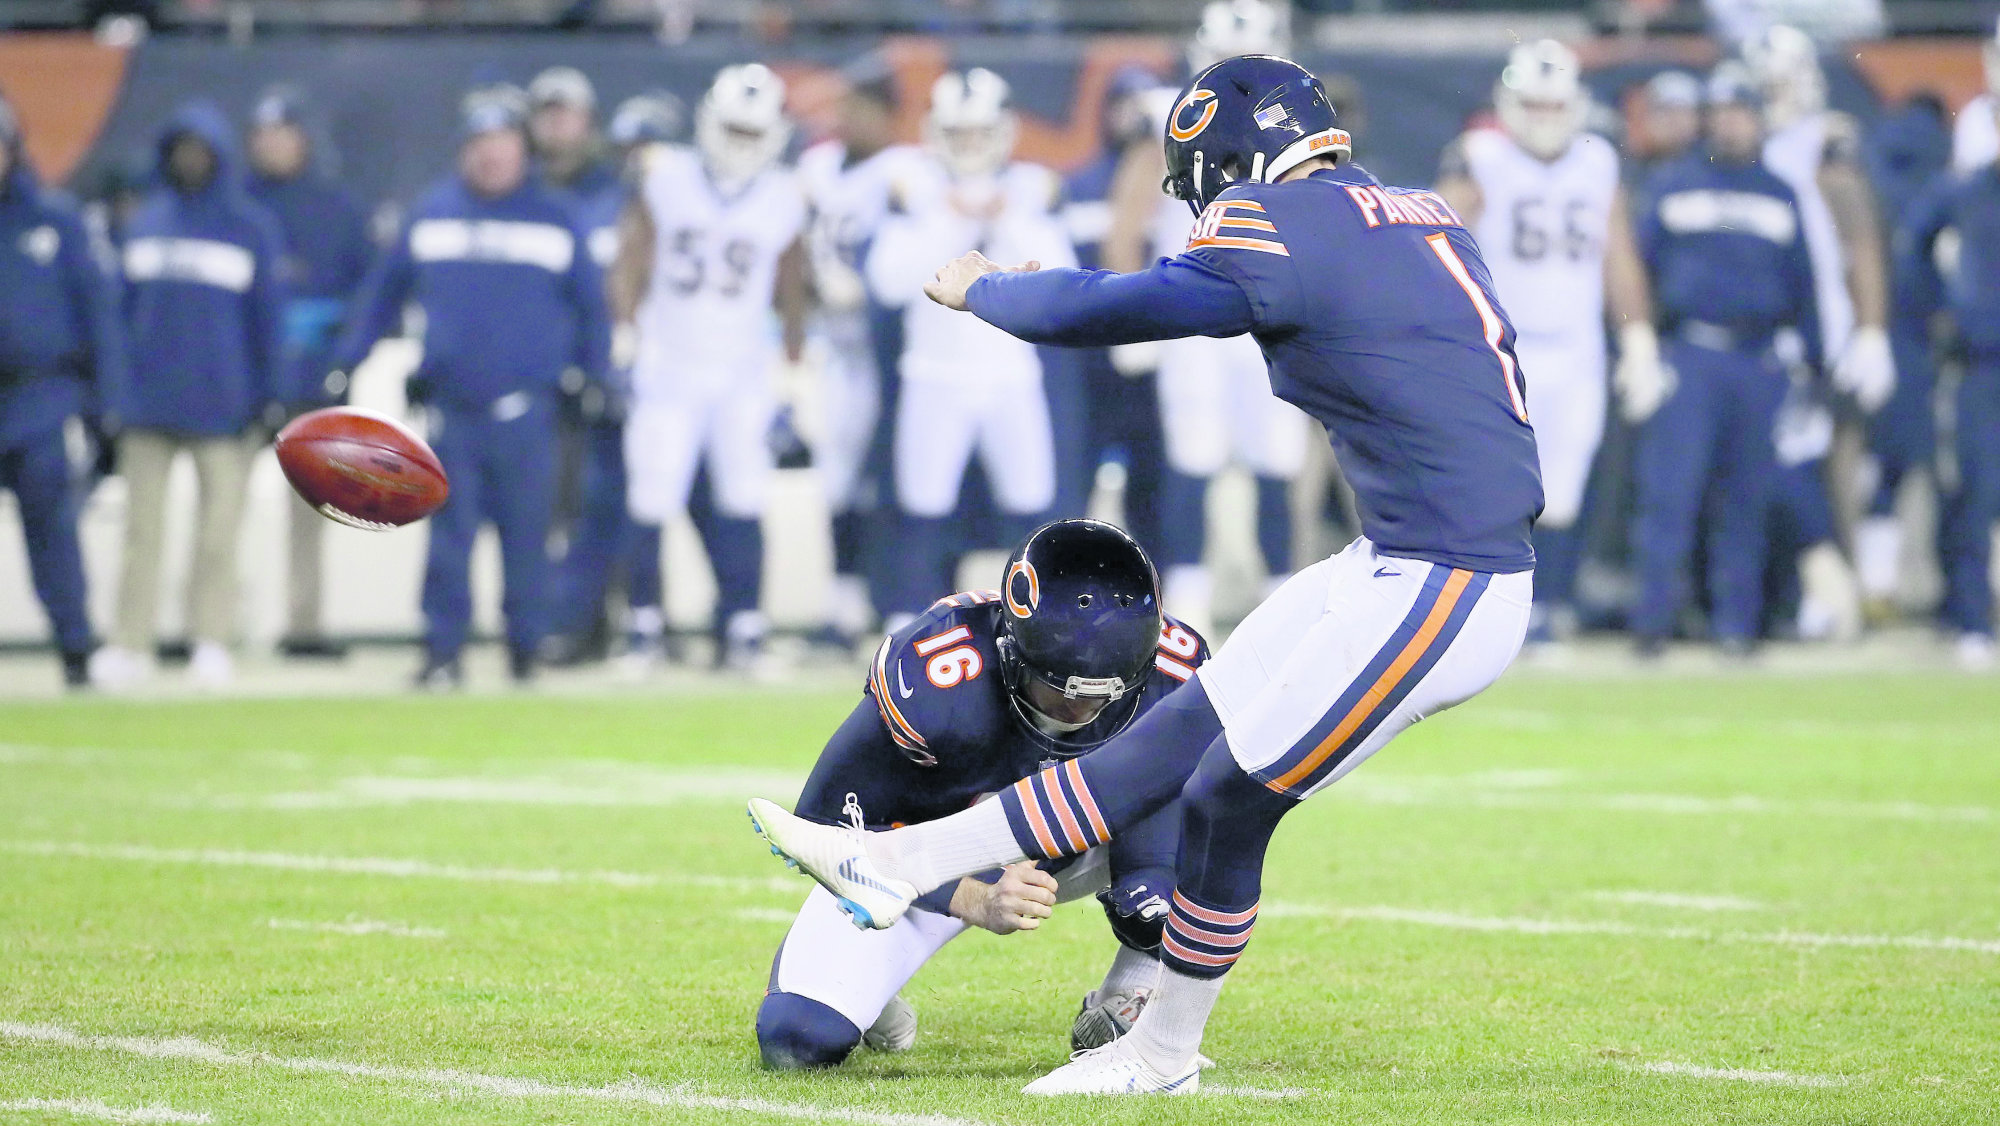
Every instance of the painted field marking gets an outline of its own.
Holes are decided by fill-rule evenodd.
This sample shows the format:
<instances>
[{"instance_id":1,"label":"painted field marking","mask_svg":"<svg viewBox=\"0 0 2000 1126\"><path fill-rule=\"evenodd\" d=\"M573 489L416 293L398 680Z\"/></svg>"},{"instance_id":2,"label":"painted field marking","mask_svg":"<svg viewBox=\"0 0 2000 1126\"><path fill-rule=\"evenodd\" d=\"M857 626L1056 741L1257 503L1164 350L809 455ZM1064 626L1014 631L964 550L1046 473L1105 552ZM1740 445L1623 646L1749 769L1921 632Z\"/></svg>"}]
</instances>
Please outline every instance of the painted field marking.
<instances>
[{"instance_id":1,"label":"painted field marking","mask_svg":"<svg viewBox=\"0 0 2000 1126\"><path fill-rule=\"evenodd\" d=\"M0 1101L0 1111L40 1112L132 1124L207 1124L214 1120L208 1113L185 1112L159 1106L128 1108L113 1107L100 1101L89 1099L57 1099L24 1098Z\"/></svg>"},{"instance_id":2,"label":"painted field marking","mask_svg":"<svg viewBox=\"0 0 2000 1126\"><path fill-rule=\"evenodd\" d=\"M746 907L731 912L733 917L745 921L779 923L791 923L797 920L797 911L774 908Z\"/></svg>"},{"instance_id":3,"label":"painted field marking","mask_svg":"<svg viewBox=\"0 0 2000 1126\"><path fill-rule=\"evenodd\" d=\"M339 873L406 878L433 878L473 882L492 882L547 885L586 884L630 888L690 886L736 891L795 893L806 889L798 879L787 877L734 877L703 874L665 875L596 870L481 868L398 858L323 856L213 849L175 849L133 845L98 845L74 842L26 841L0 841L0 851L25 855Z\"/></svg>"},{"instance_id":4,"label":"painted field marking","mask_svg":"<svg viewBox=\"0 0 2000 1126\"><path fill-rule=\"evenodd\" d=\"M1767 910L1769 906L1756 900L1724 895L1697 895L1663 892L1630 890L1626 891L1599 891L1591 893L1591 897L1600 901L1711 912Z\"/></svg>"},{"instance_id":5,"label":"painted field marking","mask_svg":"<svg viewBox=\"0 0 2000 1126\"><path fill-rule=\"evenodd\" d=\"M1388 806L1436 806L1549 811L1603 811L1676 815L1770 815L1869 820L1896 820L1946 824L2000 824L2000 811L1984 806L1941 806L1902 801L1873 802L1779 799L1748 795L1714 797L1674 794L1624 793L1564 793L1471 785L1444 785L1434 781L1368 780L1358 778L1350 785L1333 787L1330 792L1350 800Z\"/></svg>"},{"instance_id":6,"label":"painted field marking","mask_svg":"<svg viewBox=\"0 0 2000 1126\"><path fill-rule=\"evenodd\" d=\"M442 1068L390 1066L306 1057L285 1057L259 1051L241 1051L187 1037L163 1038L88 1035L53 1025L0 1022L0 1038L70 1049L123 1053L149 1059L192 1061L218 1067L267 1068L377 1080L427 1089L428 1093L473 1094L512 1099L574 1099L681 1110L734 1111L818 1122L829 1121L856 1123L865 1126L979 1126L970 1120L940 1115L883 1113L751 1097L703 1094L688 1084L662 1085L631 1079L597 1087Z\"/></svg>"},{"instance_id":7,"label":"painted field marking","mask_svg":"<svg viewBox=\"0 0 2000 1126\"><path fill-rule=\"evenodd\" d=\"M1653 927L1620 922L1475 916L1446 912L1383 906L1338 907L1315 904L1265 901L1260 908L1260 917L1309 917L1397 923L1460 930L1545 936L1568 935L1592 935L1689 940L1721 943L1809 947L1892 948L2000 954L2000 940L1942 936L1842 934L1782 931L1774 932L1725 932L1683 927Z\"/></svg>"},{"instance_id":8,"label":"painted field marking","mask_svg":"<svg viewBox=\"0 0 2000 1126\"><path fill-rule=\"evenodd\" d=\"M1313 1096L1314 1092L1300 1088L1261 1088L1232 1085L1216 1085L1202 1084L1196 1091L1197 1096L1204 1095L1272 1100L1286 1100Z\"/></svg>"},{"instance_id":9,"label":"painted field marking","mask_svg":"<svg viewBox=\"0 0 2000 1126\"><path fill-rule=\"evenodd\" d=\"M1660 1061L1641 1065L1629 1065L1631 1069L1653 1074L1679 1077L1743 1082L1795 1087L1823 1088L1843 1086L1849 1081L1846 1077L1805 1075L1781 1071L1716 1068L1669 1061Z\"/></svg>"},{"instance_id":10,"label":"painted field marking","mask_svg":"<svg viewBox=\"0 0 2000 1126\"><path fill-rule=\"evenodd\" d=\"M431 803L533 805L591 807L659 807L699 802L740 801L759 794L797 792L805 777L793 771L725 768L664 769L598 766L537 775L491 776L357 776L340 779L329 788L246 797L223 797L204 804L228 808L252 807L291 810L328 810Z\"/></svg>"},{"instance_id":11,"label":"painted field marking","mask_svg":"<svg viewBox=\"0 0 2000 1126\"><path fill-rule=\"evenodd\" d=\"M374 920L351 920L339 922L318 922L303 920L273 918L266 921L269 929L331 933L353 936L382 934L397 937L422 938L430 939L447 937L446 932L437 928L414 927L398 923Z\"/></svg>"}]
</instances>

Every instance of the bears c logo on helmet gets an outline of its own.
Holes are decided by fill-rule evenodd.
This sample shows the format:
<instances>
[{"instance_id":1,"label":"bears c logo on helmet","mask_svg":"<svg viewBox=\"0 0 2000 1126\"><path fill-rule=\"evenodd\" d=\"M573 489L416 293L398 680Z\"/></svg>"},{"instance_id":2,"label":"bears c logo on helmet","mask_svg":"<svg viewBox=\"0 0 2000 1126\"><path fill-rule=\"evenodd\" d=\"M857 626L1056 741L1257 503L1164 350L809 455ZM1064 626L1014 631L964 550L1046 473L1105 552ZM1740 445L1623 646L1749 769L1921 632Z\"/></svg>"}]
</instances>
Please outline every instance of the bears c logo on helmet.
<instances>
[{"instance_id":1,"label":"bears c logo on helmet","mask_svg":"<svg viewBox=\"0 0 2000 1126\"><path fill-rule=\"evenodd\" d=\"M1040 603L1039 579L1035 567L1027 559L1017 560L1010 566L1004 586L1004 597L1008 610L1016 617L1025 619L1032 616Z\"/></svg>"},{"instance_id":2,"label":"bears c logo on helmet","mask_svg":"<svg viewBox=\"0 0 2000 1126\"><path fill-rule=\"evenodd\" d=\"M1191 90L1177 103L1169 117L1168 134L1175 141L1184 142L1192 140L1208 126L1217 112L1217 95L1211 90L1197 87ZM1190 112L1198 107L1200 111L1191 124L1182 124Z\"/></svg>"}]
</instances>

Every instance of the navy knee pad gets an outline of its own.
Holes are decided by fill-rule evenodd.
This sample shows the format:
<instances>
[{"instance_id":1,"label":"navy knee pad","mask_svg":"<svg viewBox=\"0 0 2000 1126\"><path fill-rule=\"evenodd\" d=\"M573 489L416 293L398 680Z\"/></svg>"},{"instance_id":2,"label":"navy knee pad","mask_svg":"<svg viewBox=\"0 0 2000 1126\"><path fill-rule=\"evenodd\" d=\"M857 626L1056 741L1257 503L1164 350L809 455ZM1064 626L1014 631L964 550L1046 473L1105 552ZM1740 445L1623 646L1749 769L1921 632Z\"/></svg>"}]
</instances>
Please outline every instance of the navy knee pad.
<instances>
[{"instance_id":1,"label":"navy knee pad","mask_svg":"<svg viewBox=\"0 0 2000 1126\"><path fill-rule=\"evenodd\" d=\"M756 1031L762 1060L766 1067L778 1070L791 1070L834 1067L843 1062L861 1040L862 1031L846 1018L825 1004L799 995L773 991L764 997L756 1018Z\"/></svg>"}]
</instances>

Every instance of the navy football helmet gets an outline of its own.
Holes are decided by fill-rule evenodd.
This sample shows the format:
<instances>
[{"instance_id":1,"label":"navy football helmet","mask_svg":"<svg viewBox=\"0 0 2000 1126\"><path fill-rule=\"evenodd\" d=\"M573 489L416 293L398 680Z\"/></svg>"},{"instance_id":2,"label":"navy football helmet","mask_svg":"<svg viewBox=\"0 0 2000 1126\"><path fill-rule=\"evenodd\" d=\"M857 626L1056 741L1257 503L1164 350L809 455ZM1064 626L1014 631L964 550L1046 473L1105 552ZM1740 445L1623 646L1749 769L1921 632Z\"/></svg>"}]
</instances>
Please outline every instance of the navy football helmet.
<instances>
[{"instance_id":1,"label":"navy football helmet","mask_svg":"<svg viewBox=\"0 0 2000 1126\"><path fill-rule=\"evenodd\" d=\"M1121 727L1134 713L1154 662L1163 627L1158 578L1152 562L1134 539L1111 524L1087 519L1069 519L1046 524L1027 537L1009 559L1002 590L1003 607L997 645L1003 675L1019 720L1053 752L1079 754ZM1041 683L1065 701L1100 701L1102 706L1080 721L1063 722L1027 700L1031 685ZM1062 740L1062 734L1089 728L1094 736L1089 743Z\"/></svg>"},{"instance_id":2,"label":"navy football helmet","mask_svg":"<svg viewBox=\"0 0 2000 1126\"><path fill-rule=\"evenodd\" d=\"M1165 125L1166 193L1185 202L1198 214L1218 195L1232 184L1270 182L1308 159L1324 156L1343 161L1351 158L1351 137L1336 124L1336 113L1324 85L1306 69L1289 60L1271 55L1244 55L1223 60L1199 72L1182 91Z\"/></svg>"}]
</instances>

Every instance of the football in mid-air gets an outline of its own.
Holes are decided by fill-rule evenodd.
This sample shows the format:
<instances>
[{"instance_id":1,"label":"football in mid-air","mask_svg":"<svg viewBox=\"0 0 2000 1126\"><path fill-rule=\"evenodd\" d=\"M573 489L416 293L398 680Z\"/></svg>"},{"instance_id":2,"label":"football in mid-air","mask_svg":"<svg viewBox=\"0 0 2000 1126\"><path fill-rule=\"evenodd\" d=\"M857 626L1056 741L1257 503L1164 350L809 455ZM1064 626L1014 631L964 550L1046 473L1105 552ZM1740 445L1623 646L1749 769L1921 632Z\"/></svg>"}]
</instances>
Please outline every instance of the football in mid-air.
<instances>
[{"instance_id":1,"label":"football in mid-air","mask_svg":"<svg viewBox=\"0 0 2000 1126\"><path fill-rule=\"evenodd\" d=\"M286 478L305 501L328 519L363 530L385 531L428 517L446 502L450 488L442 464L424 440L399 421L375 412L345 406L312 411L291 421L276 435L275 451Z\"/></svg>"}]
</instances>

